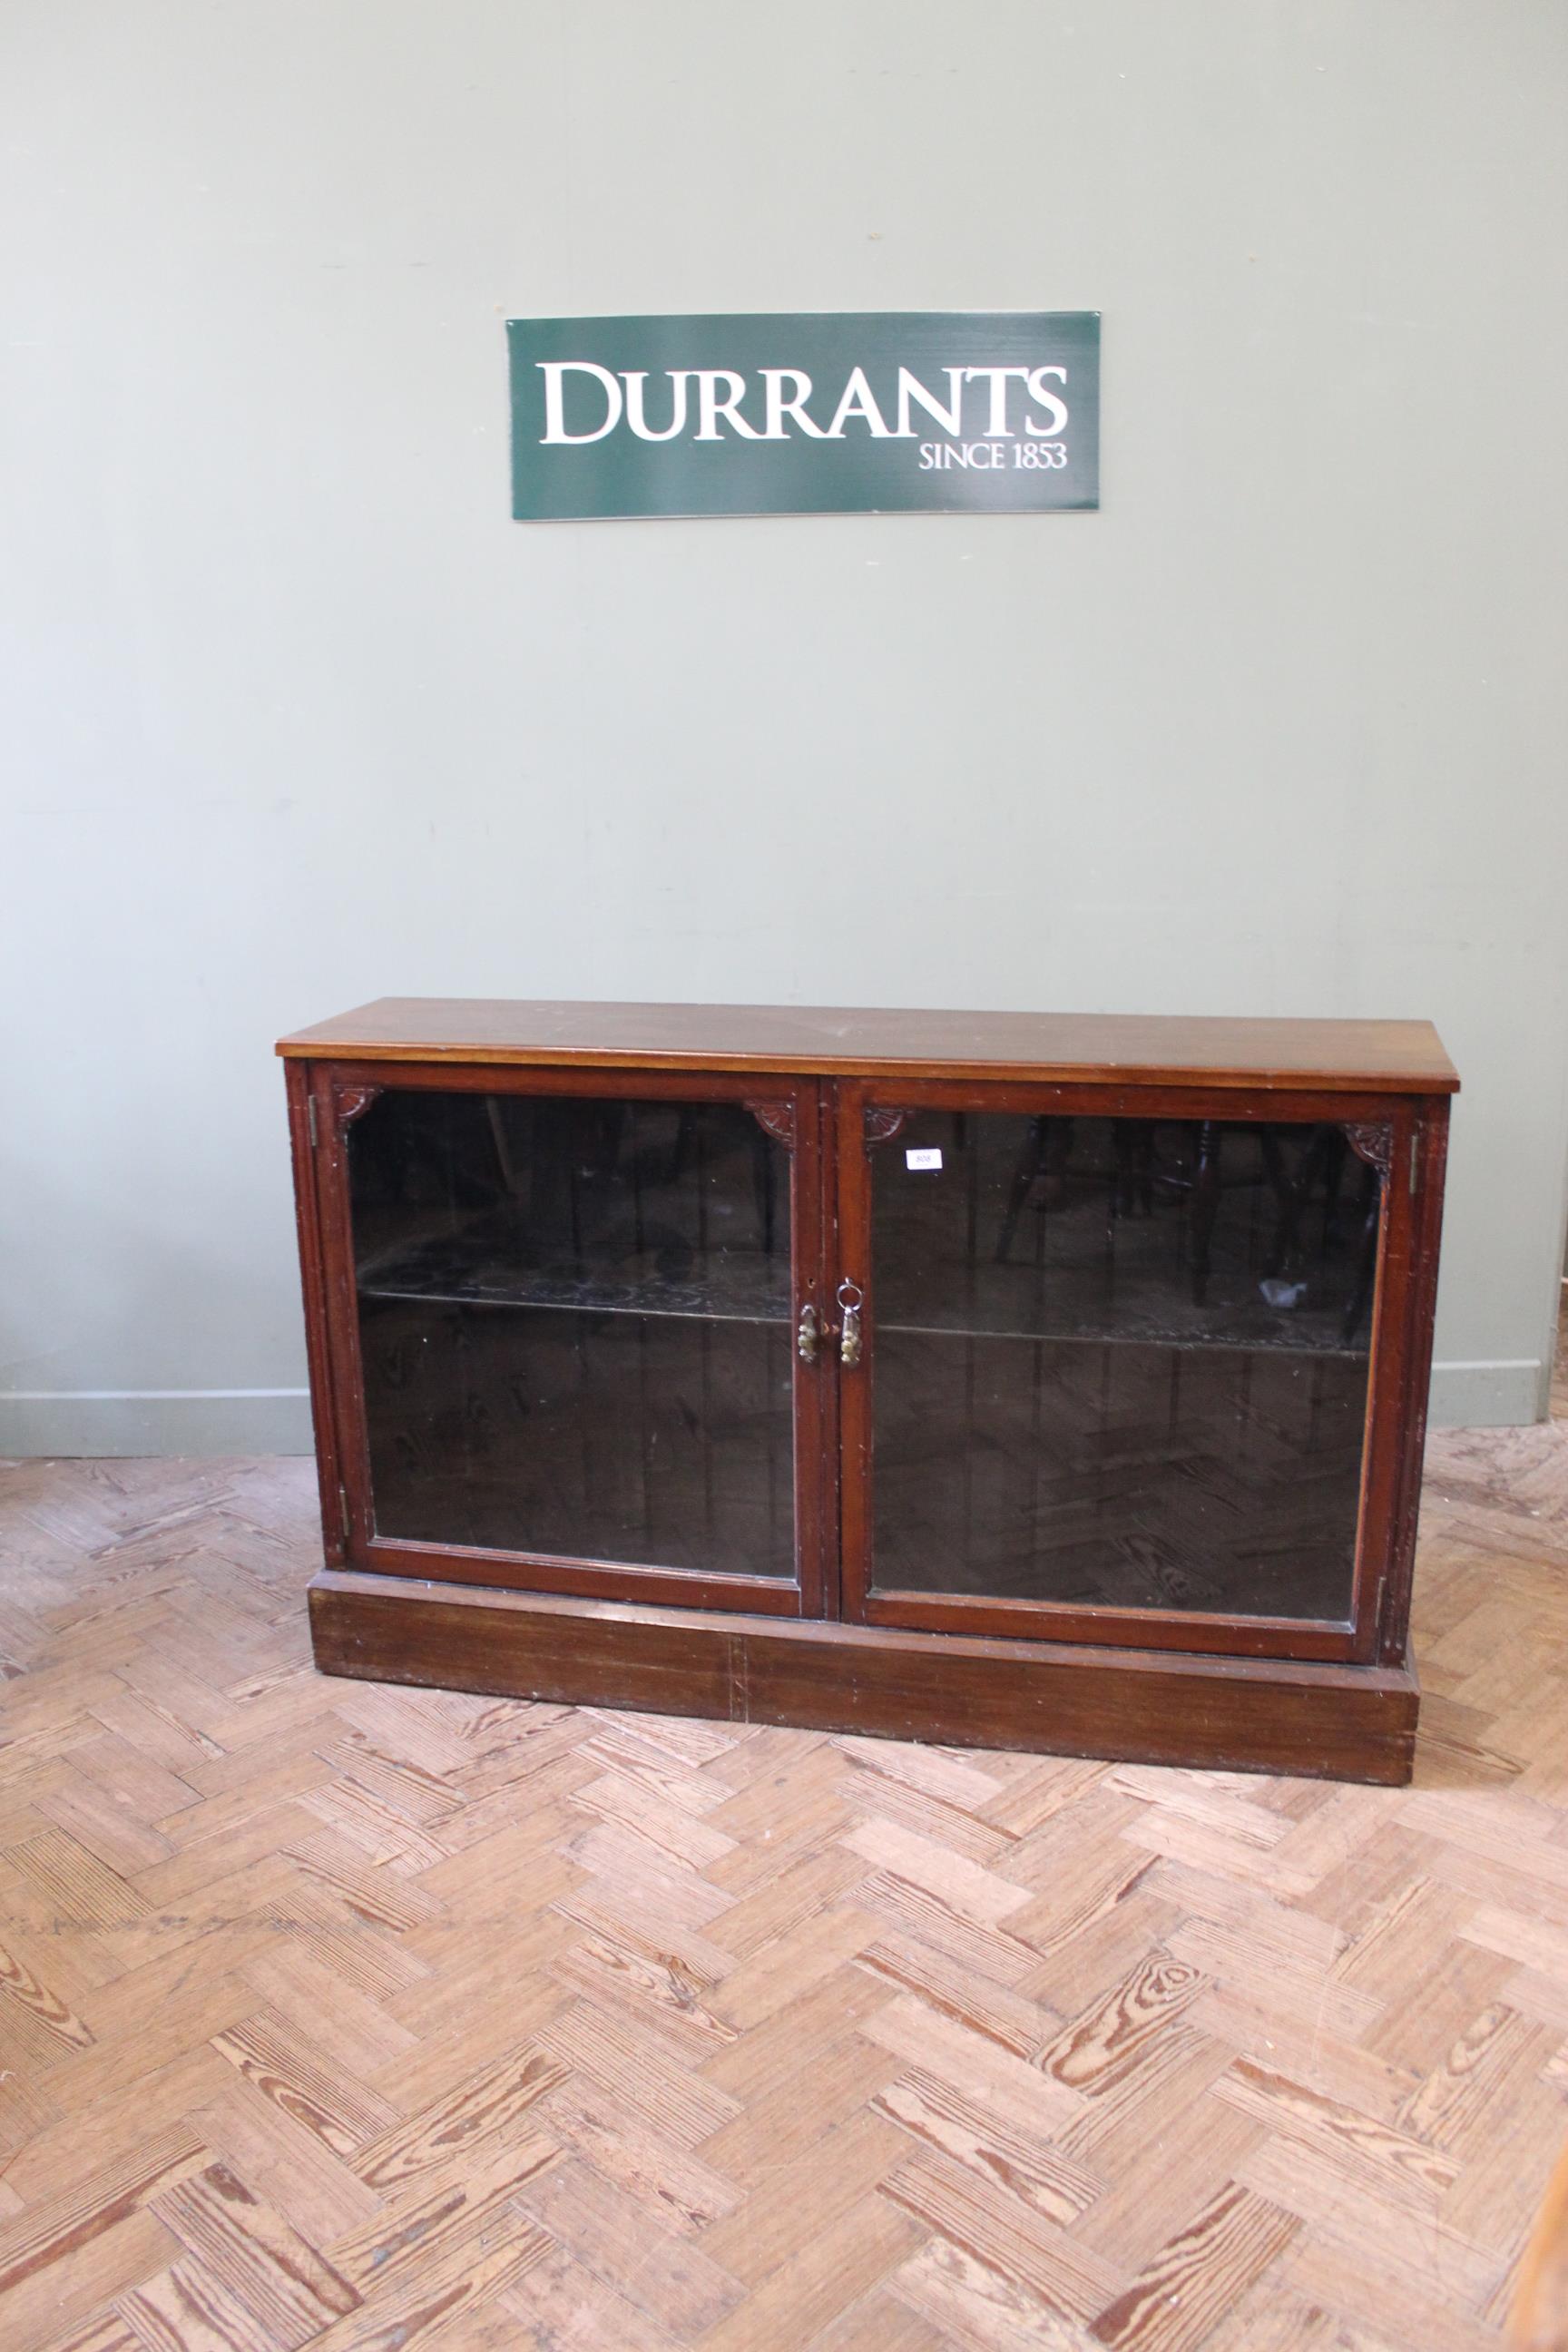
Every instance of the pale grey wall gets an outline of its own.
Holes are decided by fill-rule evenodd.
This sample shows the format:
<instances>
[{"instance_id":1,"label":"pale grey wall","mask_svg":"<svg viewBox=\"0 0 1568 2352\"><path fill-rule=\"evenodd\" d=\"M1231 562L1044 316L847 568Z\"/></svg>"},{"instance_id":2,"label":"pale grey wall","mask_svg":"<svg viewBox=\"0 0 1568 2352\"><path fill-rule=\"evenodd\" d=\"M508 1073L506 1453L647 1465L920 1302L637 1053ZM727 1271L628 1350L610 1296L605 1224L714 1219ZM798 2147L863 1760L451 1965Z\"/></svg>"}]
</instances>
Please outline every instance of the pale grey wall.
<instances>
[{"instance_id":1,"label":"pale grey wall","mask_svg":"<svg viewBox=\"0 0 1568 2352\"><path fill-rule=\"evenodd\" d=\"M1564 952L1564 11L1556 0L805 0L789 10L692 0L11 0L4 17L5 804L3 1447L93 1450L302 1443L302 1362L275 1033L381 992L650 996L1434 1016L1463 1069L1439 1338L1438 1409L1451 1417L1528 1418L1536 1409L1563 1234L1568 986ZM516 526L508 520L502 323L509 312L1089 306L1104 311L1103 510L1096 516Z\"/></svg>"}]
</instances>

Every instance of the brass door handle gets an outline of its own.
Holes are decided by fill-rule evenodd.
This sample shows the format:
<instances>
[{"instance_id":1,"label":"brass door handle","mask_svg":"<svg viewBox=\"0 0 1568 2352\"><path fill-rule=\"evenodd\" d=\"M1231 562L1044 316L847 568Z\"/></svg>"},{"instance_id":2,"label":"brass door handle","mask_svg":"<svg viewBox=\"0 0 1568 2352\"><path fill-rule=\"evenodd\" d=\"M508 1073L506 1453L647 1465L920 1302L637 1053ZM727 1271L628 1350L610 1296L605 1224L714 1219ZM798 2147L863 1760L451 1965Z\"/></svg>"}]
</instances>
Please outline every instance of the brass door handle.
<instances>
[{"instance_id":1,"label":"brass door handle","mask_svg":"<svg viewBox=\"0 0 1568 2352\"><path fill-rule=\"evenodd\" d=\"M815 1362L817 1356L820 1334L816 1311L812 1304L807 1303L802 1308L797 1328L797 1354L802 1361L809 1364Z\"/></svg>"},{"instance_id":2,"label":"brass door handle","mask_svg":"<svg viewBox=\"0 0 1568 2352\"><path fill-rule=\"evenodd\" d=\"M862 1351L861 1319L864 1295L858 1285L847 1277L840 1283L836 1296L843 1313L839 1349L841 1363L847 1368L853 1368L860 1362Z\"/></svg>"}]
</instances>

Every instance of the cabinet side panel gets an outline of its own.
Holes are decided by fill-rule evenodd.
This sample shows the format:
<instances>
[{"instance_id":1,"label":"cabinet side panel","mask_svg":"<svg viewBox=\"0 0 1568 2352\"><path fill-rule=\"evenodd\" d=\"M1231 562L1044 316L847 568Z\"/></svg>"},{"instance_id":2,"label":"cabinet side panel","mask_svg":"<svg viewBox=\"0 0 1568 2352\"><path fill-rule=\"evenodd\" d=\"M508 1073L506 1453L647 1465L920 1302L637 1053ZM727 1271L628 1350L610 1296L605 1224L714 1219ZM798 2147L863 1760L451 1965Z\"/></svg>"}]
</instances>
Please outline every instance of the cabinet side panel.
<instances>
[{"instance_id":1,"label":"cabinet side panel","mask_svg":"<svg viewBox=\"0 0 1568 2352\"><path fill-rule=\"evenodd\" d=\"M330 1564L341 1564L344 1558L339 1492L339 1455L333 1406L315 1149L311 1137L310 1105L314 1065L301 1061L289 1061L285 1070L310 1391L325 1558Z\"/></svg>"}]
</instances>

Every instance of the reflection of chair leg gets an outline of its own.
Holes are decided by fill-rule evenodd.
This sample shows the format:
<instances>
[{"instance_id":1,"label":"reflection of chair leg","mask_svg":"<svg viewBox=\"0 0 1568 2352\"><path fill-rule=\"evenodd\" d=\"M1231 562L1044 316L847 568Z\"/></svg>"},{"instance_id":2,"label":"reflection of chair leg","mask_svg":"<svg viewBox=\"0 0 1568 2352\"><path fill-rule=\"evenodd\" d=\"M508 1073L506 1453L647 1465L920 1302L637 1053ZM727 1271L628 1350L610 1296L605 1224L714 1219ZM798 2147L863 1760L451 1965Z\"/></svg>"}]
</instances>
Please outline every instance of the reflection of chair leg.
<instances>
[{"instance_id":1,"label":"reflection of chair leg","mask_svg":"<svg viewBox=\"0 0 1568 2352\"><path fill-rule=\"evenodd\" d=\"M668 1181L673 1186L678 1184L696 1150L697 1142L697 1114L688 1108L679 1112L668 1171Z\"/></svg>"},{"instance_id":2,"label":"reflection of chair leg","mask_svg":"<svg viewBox=\"0 0 1568 2352\"><path fill-rule=\"evenodd\" d=\"M1310 1211L1320 1181L1322 1188L1321 1219L1316 1243L1317 1258L1325 1259L1338 1233L1339 1202L1347 1149L1342 1132L1336 1125L1320 1124L1311 1127L1299 1154L1293 1177L1268 1171L1281 1203L1274 1242L1264 1271L1269 1276L1296 1272L1301 1265L1309 1244L1306 1237ZM1273 1138L1274 1150L1279 1153L1278 1138Z\"/></svg>"},{"instance_id":3,"label":"reflection of chair leg","mask_svg":"<svg viewBox=\"0 0 1568 2352\"><path fill-rule=\"evenodd\" d=\"M1263 1265L1266 1277L1293 1271L1300 1257L1300 1233L1301 1216L1311 1192L1325 1138L1332 1131L1318 1126L1307 1132L1293 1174L1288 1171L1278 1132L1266 1127L1258 1131L1266 1177L1275 1195L1277 1213L1274 1237Z\"/></svg>"},{"instance_id":4,"label":"reflection of chair leg","mask_svg":"<svg viewBox=\"0 0 1568 2352\"><path fill-rule=\"evenodd\" d=\"M1364 1170L1363 1187L1365 1204L1361 1247L1354 1288L1345 1312L1342 1328L1342 1343L1348 1346L1353 1341L1369 1307L1374 1286L1381 1205L1381 1188L1376 1170L1369 1166Z\"/></svg>"},{"instance_id":5,"label":"reflection of chair leg","mask_svg":"<svg viewBox=\"0 0 1568 2352\"><path fill-rule=\"evenodd\" d=\"M995 1262L1002 1265L1008 1261L1016 1228L1037 1178L1045 1168L1048 1118L1040 1117L1032 1118L1010 1182L1007 1204L995 1252Z\"/></svg>"},{"instance_id":6,"label":"reflection of chair leg","mask_svg":"<svg viewBox=\"0 0 1568 2352\"><path fill-rule=\"evenodd\" d=\"M1279 1200L1279 1211L1272 1243L1264 1262L1265 1277L1273 1277L1293 1269L1300 1257L1300 1221L1304 1205L1310 1195L1320 1130L1313 1129L1303 1144L1293 1176L1282 1176L1275 1187Z\"/></svg>"},{"instance_id":7,"label":"reflection of chair leg","mask_svg":"<svg viewBox=\"0 0 1568 2352\"><path fill-rule=\"evenodd\" d=\"M753 1121L754 1131L752 1139L754 1192L764 1255L771 1258L774 1244L776 1205L775 1165L768 1137L760 1125Z\"/></svg>"},{"instance_id":8,"label":"reflection of chair leg","mask_svg":"<svg viewBox=\"0 0 1568 2352\"><path fill-rule=\"evenodd\" d=\"M520 1192L520 1182L503 1123L501 1105L494 1095L485 1097L488 1119L504 1191L515 1199Z\"/></svg>"},{"instance_id":9,"label":"reflection of chair leg","mask_svg":"<svg viewBox=\"0 0 1568 2352\"><path fill-rule=\"evenodd\" d=\"M1210 1249L1221 1189L1220 1152L1222 1134L1217 1121L1202 1121L1198 1132L1196 1164L1191 1196L1191 1225L1194 1301L1201 1306L1205 1301L1209 1272Z\"/></svg>"},{"instance_id":10,"label":"reflection of chair leg","mask_svg":"<svg viewBox=\"0 0 1568 2352\"><path fill-rule=\"evenodd\" d=\"M1350 1149L1342 1129L1336 1126L1324 1129L1326 1161L1323 1210L1319 1255L1327 1257L1331 1243L1338 1237L1341 1192Z\"/></svg>"},{"instance_id":11,"label":"reflection of chair leg","mask_svg":"<svg viewBox=\"0 0 1568 2352\"><path fill-rule=\"evenodd\" d=\"M1153 1157L1154 1128L1152 1120L1117 1119L1111 1122L1114 1165L1110 1194L1110 1217L1153 1214Z\"/></svg>"},{"instance_id":12,"label":"reflection of chair leg","mask_svg":"<svg viewBox=\"0 0 1568 2352\"><path fill-rule=\"evenodd\" d=\"M1054 1118L1043 1120L1042 1192L1039 1205L1042 1211L1057 1207L1065 1200L1067 1189L1067 1171L1072 1150L1075 1123L1071 1118Z\"/></svg>"},{"instance_id":13,"label":"reflection of chair leg","mask_svg":"<svg viewBox=\"0 0 1568 2352\"><path fill-rule=\"evenodd\" d=\"M1263 1125L1257 1129L1265 1179L1274 1196L1277 1213L1277 1228L1290 1217L1292 1192L1278 1135L1270 1126Z\"/></svg>"},{"instance_id":14,"label":"reflection of chair leg","mask_svg":"<svg viewBox=\"0 0 1568 2352\"><path fill-rule=\"evenodd\" d=\"M1073 1147L1074 1119L1044 1115L1032 1118L1009 1187L1008 1202L995 1251L995 1263L1007 1263L1017 1226L1032 1192L1037 1184L1041 1192L1037 1206L1043 1212L1058 1206L1066 1196L1068 1166Z\"/></svg>"}]
</instances>

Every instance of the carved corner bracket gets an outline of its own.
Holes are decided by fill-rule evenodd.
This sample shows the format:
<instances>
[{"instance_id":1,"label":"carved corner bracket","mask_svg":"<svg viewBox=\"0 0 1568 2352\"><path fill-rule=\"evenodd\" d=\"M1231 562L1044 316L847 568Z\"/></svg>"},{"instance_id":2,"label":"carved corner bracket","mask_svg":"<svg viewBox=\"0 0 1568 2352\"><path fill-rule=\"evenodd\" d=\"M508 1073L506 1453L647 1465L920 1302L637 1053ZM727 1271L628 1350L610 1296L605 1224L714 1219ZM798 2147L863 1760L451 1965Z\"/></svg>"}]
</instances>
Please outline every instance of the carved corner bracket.
<instances>
[{"instance_id":1,"label":"carved corner bracket","mask_svg":"<svg viewBox=\"0 0 1568 2352\"><path fill-rule=\"evenodd\" d=\"M788 1150L794 1150L796 1140L795 1103L788 1099L746 1099L744 1106L766 1133Z\"/></svg>"},{"instance_id":2,"label":"carved corner bracket","mask_svg":"<svg viewBox=\"0 0 1568 2352\"><path fill-rule=\"evenodd\" d=\"M1344 1123L1343 1132L1352 1150L1385 1180L1390 1176L1393 1162L1394 1129L1391 1120Z\"/></svg>"},{"instance_id":3,"label":"carved corner bracket","mask_svg":"<svg viewBox=\"0 0 1568 2352\"><path fill-rule=\"evenodd\" d=\"M906 1109L872 1106L864 1110L864 1141L867 1150L894 1139L902 1129L910 1115Z\"/></svg>"},{"instance_id":4,"label":"carved corner bracket","mask_svg":"<svg viewBox=\"0 0 1568 2352\"><path fill-rule=\"evenodd\" d=\"M340 1131L344 1130L367 1110L384 1090L381 1085L371 1083L359 1084L338 1084L333 1087L332 1098L335 1119Z\"/></svg>"}]
</instances>

